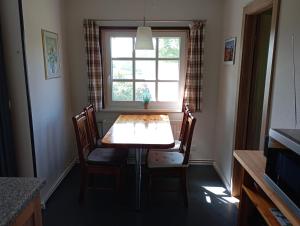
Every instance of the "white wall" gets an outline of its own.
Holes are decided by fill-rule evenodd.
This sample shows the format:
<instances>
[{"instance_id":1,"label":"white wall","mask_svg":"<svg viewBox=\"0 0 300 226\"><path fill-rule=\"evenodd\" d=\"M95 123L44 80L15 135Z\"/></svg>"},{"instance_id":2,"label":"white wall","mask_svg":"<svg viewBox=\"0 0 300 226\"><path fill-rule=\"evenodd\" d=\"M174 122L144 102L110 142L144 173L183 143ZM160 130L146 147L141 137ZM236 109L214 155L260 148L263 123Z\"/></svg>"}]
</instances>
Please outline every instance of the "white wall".
<instances>
[{"instance_id":1,"label":"white wall","mask_svg":"<svg viewBox=\"0 0 300 226\"><path fill-rule=\"evenodd\" d=\"M215 125L217 94L217 89L219 76L219 60L221 43L219 38L221 34L222 27L221 23L223 4L223 0L193 0L183 1L177 0L173 1L165 0L146 0L145 17L149 20L178 20L207 19L205 49L205 73L203 89L203 112L195 115L198 119L193 140L191 160L212 160L214 156L212 147L215 141ZM80 112L87 103L87 85L86 58L84 46L83 27L83 19L122 19L141 20L144 16L144 12L143 1L137 0L87 0L65 0L66 9L68 56L71 67L70 68L72 92L73 114ZM98 115L98 119L113 120L118 114L103 113ZM177 119L181 117L181 115L172 114L171 117Z\"/></svg>"},{"instance_id":2,"label":"white wall","mask_svg":"<svg viewBox=\"0 0 300 226\"><path fill-rule=\"evenodd\" d=\"M221 64L219 85L218 112L217 119L216 136L215 155L216 167L228 187L230 187L232 170L232 159L234 130L235 110L237 102L238 74L238 69L240 58L240 41L242 25L242 19L243 7L252 1L246 0L227 0L224 6L224 13L223 24L224 28L223 35L221 42L223 42L226 37L237 36L236 59L236 64L232 66L224 65L221 59ZM271 127L276 128L295 128L295 121L293 103L294 99L293 95L292 68L291 34L295 33L296 72L297 76L298 118L300 114L299 110L300 106L300 89L299 91L300 83L300 29L299 25L300 17L298 11L300 4L299 0L289 0L287 1L281 1L281 7L279 19L279 25L276 56L275 60L274 83L272 96L271 119ZM297 128L300 128L299 123Z\"/></svg>"},{"instance_id":3,"label":"white wall","mask_svg":"<svg viewBox=\"0 0 300 226\"><path fill-rule=\"evenodd\" d=\"M27 0L23 2L26 55L27 60L29 84L32 112L35 146L36 155L37 173L38 177L46 178L47 183L42 192L42 200L46 199L59 178L74 159L76 149L74 142L72 123L71 104L69 82L69 75L66 55L65 40L65 33L63 15L63 8L62 1L58 0ZM45 79L45 72L43 56L41 29L45 29L53 32L58 33L61 68L61 77L48 80Z\"/></svg>"},{"instance_id":4,"label":"white wall","mask_svg":"<svg viewBox=\"0 0 300 226\"><path fill-rule=\"evenodd\" d=\"M300 6L300 0L289 0L287 1L281 1L281 9L279 23L277 46L276 63L275 67L273 96L271 112L271 127L276 128L295 128L294 99L293 65L292 36L294 33L295 47L296 81L297 97L298 121L297 128L300 129L300 56L300 25L299 27L300 16L299 12Z\"/></svg>"},{"instance_id":5,"label":"white wall","mask_svg":"<svg viewBox=\"0 0 300 226\"><path fill-rule=\"evenodd\" d=\"M11 116L13 131L14 146L16 151L17 170L18 176L25 176L29 177L34 175L30 134L28 106L26 91L25 80L24 63L22 53L22 45L20 23L18 4L18 0L12 0L10 1L0 1L0 10L1 32L3 44L5 66L7 77L11 108Z\"/></svg>"},{"instance_id":6,"label":"white wall","mask_svg":"<svg viewBox=\"0 0 300 226\"><path fill-rule=\"evenodd\" d=\"M216 129L215 133L216 137L215 150L215 167L225 183L228 189L231 183L231 171L234 129L235 112L237 101L237 92L238 72L241 35L242 24L243 8L250 0L227 0L224 5L223 24L223 33L220 41L224 46L224 39L231 37L237 37L235 63L234 65L227 65L223 63L223 56L219 56L219 63L221 60L218 94L219 94L218 101L216 124Z\"/></svg>"}]
</instances>

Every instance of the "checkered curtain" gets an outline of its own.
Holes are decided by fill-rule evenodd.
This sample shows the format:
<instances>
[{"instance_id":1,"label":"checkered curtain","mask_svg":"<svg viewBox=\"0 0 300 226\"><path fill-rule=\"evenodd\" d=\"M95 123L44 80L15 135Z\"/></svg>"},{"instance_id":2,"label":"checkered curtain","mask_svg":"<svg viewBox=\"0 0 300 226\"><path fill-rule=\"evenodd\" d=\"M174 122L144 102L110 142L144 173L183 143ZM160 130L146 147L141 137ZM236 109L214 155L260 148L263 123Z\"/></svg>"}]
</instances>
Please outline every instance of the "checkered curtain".
<instances>
[{"instance_id":1,"label":"checkered curtain","mask_svg":"<svg viewBox=\"0 0 300 226\"><path fill-rule=\"evenodd\" d=\"M96 111L99 111L104 108L103 93L103 71L101 59L99 26L98 28L95 21L91 20L84 20L84 34L86 45L87 64L88 84L88 102L94 106Z\"/></svg>"},{"instance_id":2,"label":"checkered curtain","mask_svg":"<svg viewBox=\"0 0 300 226\"><path fill-rule=\"evenodd\" d=\"M187 69L186 76L184 93L183 102L183 110L185 105L189 105L189 109L193 112L197 112L201 111L202 93L203 66L204 41L204 29L205 23L201 21L194 21L190 28L190 32L188 44L188 48Z\"/></svg>"}]
</instances>

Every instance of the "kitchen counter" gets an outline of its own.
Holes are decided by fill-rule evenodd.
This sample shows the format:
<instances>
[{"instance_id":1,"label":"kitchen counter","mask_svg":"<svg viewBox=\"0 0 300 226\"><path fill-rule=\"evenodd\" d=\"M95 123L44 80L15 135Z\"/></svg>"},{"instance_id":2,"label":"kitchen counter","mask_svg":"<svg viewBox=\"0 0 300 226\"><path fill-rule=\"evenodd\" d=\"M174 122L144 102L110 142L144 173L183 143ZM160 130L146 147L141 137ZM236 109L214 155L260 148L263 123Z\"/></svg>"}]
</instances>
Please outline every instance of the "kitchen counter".
<instances>
[{"instance_id":1,"label":"kitchen counter","mask_svg":"<svg viewBox=\"0 0 300 226\"><path fill-rule=\"evenodd\" d=\"M270 129L269 133L270 137L271 137L276 140L283 145L292 150L300 155L300 129Z\"/></svg>"},{"instance_id":2,"label":"kitchen counter","mask_svg":"<svg viewBox=\"0 0 300 226\"><path fill-rule=\"evenodd\" d=\"M39 196L39 192L43 185L44 185L45 181L40 179L34 178L26 178L4 177L0 177L0 226L7 226L12 224L16 218L27 206L36 196Z\"/></svg>"}]
</instances>

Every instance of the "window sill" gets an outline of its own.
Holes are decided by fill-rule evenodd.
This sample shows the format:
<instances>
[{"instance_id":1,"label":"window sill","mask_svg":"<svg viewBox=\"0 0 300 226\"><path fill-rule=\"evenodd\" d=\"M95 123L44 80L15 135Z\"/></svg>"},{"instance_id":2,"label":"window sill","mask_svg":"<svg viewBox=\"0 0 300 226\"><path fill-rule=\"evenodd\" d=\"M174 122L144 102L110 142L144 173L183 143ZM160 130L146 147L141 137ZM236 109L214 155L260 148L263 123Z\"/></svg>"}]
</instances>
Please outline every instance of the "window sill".
<instances>
[{"instance_id":1,"label":"window sill","mask_svg":"<svg viewBox=\"0 0 300 226\"><path fill-rule=\"evenodd\" d=\"M143 113L147 114L152 113L182 113L181 109L127 109L123 108L118 109L112 108L108 108L100 111L101 112L124 113Z\"/></svg>"}]
</instances>

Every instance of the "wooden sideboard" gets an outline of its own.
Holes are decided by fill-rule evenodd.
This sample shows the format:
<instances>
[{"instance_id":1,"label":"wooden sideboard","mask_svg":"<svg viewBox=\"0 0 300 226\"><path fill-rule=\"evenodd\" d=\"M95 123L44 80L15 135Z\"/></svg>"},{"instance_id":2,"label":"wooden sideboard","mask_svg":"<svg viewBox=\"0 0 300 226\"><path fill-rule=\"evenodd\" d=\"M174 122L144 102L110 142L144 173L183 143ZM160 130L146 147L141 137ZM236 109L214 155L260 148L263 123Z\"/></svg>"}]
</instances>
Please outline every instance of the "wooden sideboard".
<instances>
[{"instance_id":1,"label":"wooden sideboard","mask_svg":"<svg viewBox=\"0 0 300 226\"><path fill-rule=\"evenodd\" d=\"M18 177L0 177L0 226L42 226L41 203L40 196L39 194L42 187L44 186L45 182L43 179L34 178Z\"/></svg>"},{"instance_id":2,"label":"wooden sideboard","mask_svg":"<svg viewBox=\"0 0 300 226\"><path fill-rule=\"evenodd\" d=\"M259 225L253 218L254 212L262 218L267 225L276 226L281 226L270 211L270 208L277 208L289 221L293 226L300 226L300 219L292 211L288 206L269 185L265 180L264 176L266 161L262 151L235 150L234 153L233 184L232 191L232 195L240 199L238 218L238 226L246 226Z\"/></svg>"},{"instance_id":3,"label":"wooden sideboard","mask_svg":"<svg viewBox=\"0 0 300 226\"><path fill-rule=\"evenodd\" d=\"M15 219L10 225L11 226L42 226L41 206L40 196L39 195L35 195L37 196L31 200L27 205Z\"/></svg>"}]
</instances>

